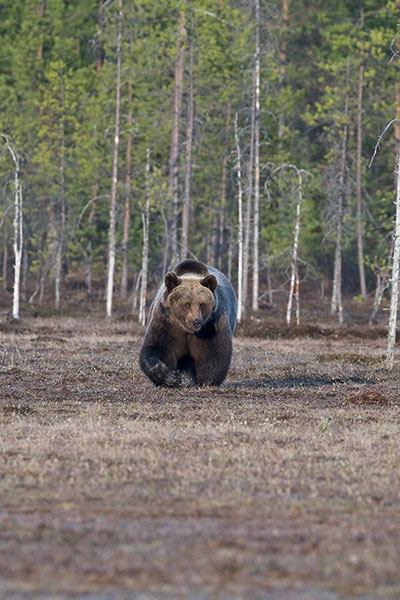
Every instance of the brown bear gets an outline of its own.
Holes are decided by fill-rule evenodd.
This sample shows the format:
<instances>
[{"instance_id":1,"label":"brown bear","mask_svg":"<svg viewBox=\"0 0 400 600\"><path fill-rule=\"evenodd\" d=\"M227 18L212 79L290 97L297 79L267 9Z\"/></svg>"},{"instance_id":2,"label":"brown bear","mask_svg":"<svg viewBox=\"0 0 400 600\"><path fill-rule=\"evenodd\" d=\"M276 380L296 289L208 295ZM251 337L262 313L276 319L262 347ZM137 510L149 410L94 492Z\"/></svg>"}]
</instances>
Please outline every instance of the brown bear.
<instances>
[{"instance_id":1,"label":"brown bear","mask_svg":"<svg viewBox=\"0 0 400 600\"><path fill-rule=\"evenodd\" d=\"M209 267L198 261L186 259L172 271L166 274L164 283L160 287L150 309L149 320L139 358L140 367L156 386L179 387L184 372L197 385L220 385L226 377L230 364L232 352L232 338L236 323L237 305L236 296L230 281L217 269Z\"/></svg>"}]
</instances>

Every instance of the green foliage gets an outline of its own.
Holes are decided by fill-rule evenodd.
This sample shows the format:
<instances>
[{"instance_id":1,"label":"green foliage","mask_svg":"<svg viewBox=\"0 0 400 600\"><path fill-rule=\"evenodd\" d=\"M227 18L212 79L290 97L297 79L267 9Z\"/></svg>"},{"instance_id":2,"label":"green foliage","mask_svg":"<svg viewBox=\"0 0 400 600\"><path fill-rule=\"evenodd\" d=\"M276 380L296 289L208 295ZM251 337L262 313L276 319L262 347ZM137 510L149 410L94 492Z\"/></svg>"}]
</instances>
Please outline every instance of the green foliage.
<instances>
[{"instance_id":1,"label":"green foliage","mask_svg":"<svg viewBox=\"0 0 400 600\"><path fill-rule=\"evenodd\" d=\"M349 148L346 165L348 180L345 220L345 258L350 272L356 263L354 169L357 80L360 61L364 63L363 148L363 186L365 201L366 259L370 280L377 265L386 265L389 255L393 190L393 151L389 142L382 148L372 169L366 168L377 135L395 112L397 60L390 62L390 44L397 32L397 3L365 0L363 18L358 5L345 0L334 3L291 0L287 26L281 21L281 2L261 3L261 93L260 144L262 204L261 209L261 255L264 266L272 258L277 277L285 278L293 236L296 184L292 173L270 179L272 168L286 162L311 172L303 188L300 258L318 273L329 276L334 238L329 222L344 113L345 92L349 97ZM124 0L121 139L120 147L117 236L120 243L128 167L131 180L130 200L132 213L129 249L130 278L140 270L146 151L151 149L150 267L158 273L163 257L174 90L174 67L179 14L186 12L186 63L180 131L180 198L183 192L185 131L188 95L188 49L191 42L194 49L193 83L195 120L192 153L190 253L207 261L220 223L221 210L226 210L222 267L228 268L228 239L236 243L237 221L237 193L233 133L233 115L239 114L244 193L249 181L250 130L255 39L253 3L236 0L219 3L203 0L193 3L177 1ZM116 2L17 0L2 6L0 68L0 130L16 141L24 158L25 212L31 272L39 272L46 260L49 244L60 229L60 195L66 202L65 268L82 273L88 260L101 281L105 268L115 97ZM132 143L132 164L127 163L128 137ZM223 182L223 156L227 156L227 180ZM2 168L0 175L2 186L11 174ZM226 190L225 207L220 203L223 184ZM3 196L0 209L3 215L8 200ZM235 246L232 252L234 264L238 256Z\"/></svg>"}]
</instances>

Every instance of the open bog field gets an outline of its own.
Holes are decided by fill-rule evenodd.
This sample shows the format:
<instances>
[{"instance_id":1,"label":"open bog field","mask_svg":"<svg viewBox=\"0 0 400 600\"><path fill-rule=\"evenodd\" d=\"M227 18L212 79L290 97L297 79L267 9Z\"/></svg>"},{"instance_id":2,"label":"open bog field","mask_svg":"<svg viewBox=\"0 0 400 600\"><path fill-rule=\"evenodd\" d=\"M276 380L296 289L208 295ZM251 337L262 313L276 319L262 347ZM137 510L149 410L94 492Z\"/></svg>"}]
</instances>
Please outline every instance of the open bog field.
<instances>
[{"instance_id":1,"label":"open bog field","mask_svg":"<svg viewBox=\"0 0 400 600\"><path fill-rule=\"evenodd\" d=\"M3 319L0 329L0 598L10 600L127 600L174 599L337 600L345 598L400 598L400 355L391 375L384 370L385 338L348 332L344 335L312 329L299 337L268 335L268 327L260 327L256 337L236 336L232 369L222 388L159 389L152 386L138 370L137 357L143 330L124 318L109 324L92 316L85 318L26 318L16 326Z\"/></svg>"}]
</instances>

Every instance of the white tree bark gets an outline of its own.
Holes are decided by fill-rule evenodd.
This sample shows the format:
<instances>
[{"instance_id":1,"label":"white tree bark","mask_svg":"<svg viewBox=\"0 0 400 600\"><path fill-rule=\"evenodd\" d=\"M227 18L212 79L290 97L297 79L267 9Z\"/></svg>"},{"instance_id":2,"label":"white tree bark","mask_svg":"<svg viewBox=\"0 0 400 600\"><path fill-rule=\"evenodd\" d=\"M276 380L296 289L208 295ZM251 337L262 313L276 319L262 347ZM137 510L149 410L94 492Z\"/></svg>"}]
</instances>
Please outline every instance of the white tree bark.
<instances>
[{"instance_id":1,"label":"white tree bark","mask_svg":"<svg viewBox=\"0 0 400 600\"><path fill-rule=\"evenodd\" d=\"M364 74L364 66L362 60L359 66L358 92L357 103L357 154L356 177L357 214L357 238L358 260L360 287L361 297L366 298L367 292L364 259L364 225L362 189L362 116L363 96Z\"/></svg>"},{"instance_id":2,"label":"white tree bark","mask_svg":"<svg viewBox=\"0 0 400 600\"><path fill-rule=\"evenodd\" d=\"M241 168L241 155L238 131L238 116L236 112L235 117L234 128L236 151L236 163L238 192L238 299L237 318L238 322L241 322L243 317L243 242L243 208L242 195Z\"/></svg>"},{"instance_id":3,"label":"white tree bark","mask_svg":"<svg viewBox=\"0 0 400 600\"><path fill-rule=\"evenodd\" d=\"M336 209L336 240L334 268L333 286L331 304L331 314L337 313L340 325L343 323L342 283L342 249L343 227L344 195L346 158L347 150L348 126L349 100L348 86L349 70L349 63L347 67L346 89L344 113L344 121L340 162L338 194Z\"/></svg>"},{"instance_id":4,"label":"white tree bark","mask_svg":"<svg viewBox=\"0 0 400 600\"><path fill-rule=\"evenodd\" d=\"M146 309L147 289L148 267L149 235L150 202L150 149L147 149L146 156L146 192L144 212L142 213L143 235L142 262L141 279L139 309L139 323L144 326L146 323Z\"/></svg>"},{"instance_id":5,"label":"white tree bark","mask_svg":"<svg viewBox=\"0 0 400 600\"><path fill-rule=\"evenodd\" d=\"M291 165L290 166L296 170L298 178L298 190L296 206L296 214L293 245L291 263L291 271L290 288L287 309L286 320L288 325L290 324L291 320L292 305L295 288L296 286L296 322L299 323L299 291L298 268L297 264L301 216L302 192L302 171Z\"/></svg>"},{"instance_id":6,"label":"white tree bark","mask_svg":"<svg viewBox=\"0 0 400 600\"><path fill-rule=\"evenodd\" d=\"M254 140L255 118L255 94L254 73L253 76L252 97L251 120L250 145L248 162L247 167L246 205L244 225L243 261L243 301L244 313L246 313L246 308L248 304L249 274L250 241L251 227L251 218L253 194L253 181L254 159Z\"/></svg>"},{"instance_id":7,"label":"white tree bark","mask_svg":"<svg viewBox=\"0 0 400 600\"><path fill-rule=\"evenodd\" d=\"M14 276L13 297L12 316L14 320L19 320L20 316L19 306L20 302L20 289L21 271L23 244L23 204L22 187L19 178L19 158L12 147L7 136L2 134L3 139L14 163L14 214L13 225L14 235L13 240L14 262Z\"/></svg>"},{"instance_id":8,"label":"white tree bark","mask_svg":"<svg viewBox=\"0 0 400 600\"><path fill-rule=\"evenodd\" d=\"M394 356L396 336L399 287L400 246L400 161L400 157L397 156L396 164L397 172L397 187L395 204L396 206L396 213L394 233L394 242L391 287L391 294L390 311L388 331L388 337L386 363L388 370L392 370L394 363Z\"/></svg>"},{"instance_id":9,"label":"white tree bark","mask_svg":"<svg viewBox=\"0 0 400 600\"><path fill-rule=\"evenodd\" d=\"M255 0L256 37L255 66L255 136L254 159L254 211L253 234L253 287L252 306L253 310L258 310L259 306L259 214L260 192L260 160L259 156L260 152L260 27L259 0Z\"/></svg>"},{"instance_id":10,"label":"white tree bark","mask_svg":"<svg viewBox=\"0 0 400 600\"><path fill-rule=\"evenodd\" d=\"M65 87L62 73L60 76L61 90L62 114L61 124L60 173L61 180L60 183L60 225L58 233L55 267L55 307L58 311L60 307L61 293L62 263L64 251L66 224L65 190L65 154L66 150L65 145Z\"/></svg>"},{"instance_id":11,"label":"white tree bark","mask_svg":"<svg viewBox=\"0 0 400 600\"><path fill-rule=\"evenodd\" d=\"M117 58L116 104L115 117L114 145L113 156L112 179L109 218L108 253L107 288L106 289L106 316L111 319L112 313L113 289L114 282L115 260L115 252L116 242L115 238L116 220L117 196L118 168L118 157L120 130L120 112L121 98L120 99L121 86L122 39L123 15L123 0L119 0L118 11L118 23L117 46L116 50Z\"/></svg>"},{"instance_id":12,"label":"white tree bark","mask_svg":"<svg viewBox=\"0 0 400 600\"><path fill-rule=\"evenodd\" d=\"M166 266L168 265L169 248L171 244L171 265L179 259L178 244L179 193L178 185L179 183L179 128L182 104L185 47L186 37L186 24L185 11L182 9L179 19L177 41L177 52L175 64L174 112L173 119L173 124L171 136L171 146L169 170L169 193L172 199L172 218L166 233L165 256Z\"/></svg>"},{"instance_id":13,"label":"white tree bark","mask_svg":"<svg viewBox=\"0 0 400 600\"><path fill-rule=\"evenodd\" d=\"M193 76L193 40L190 46L189 71L189 92L187 112L186 141L186 154L185 175L184 192L182 216L181 254L181 260L183 260L187 257L188 249L188 238L189 224L190 204L191 186L192 164L192 151L193 131L194 109Z\"/></svg>"}]
</instances>

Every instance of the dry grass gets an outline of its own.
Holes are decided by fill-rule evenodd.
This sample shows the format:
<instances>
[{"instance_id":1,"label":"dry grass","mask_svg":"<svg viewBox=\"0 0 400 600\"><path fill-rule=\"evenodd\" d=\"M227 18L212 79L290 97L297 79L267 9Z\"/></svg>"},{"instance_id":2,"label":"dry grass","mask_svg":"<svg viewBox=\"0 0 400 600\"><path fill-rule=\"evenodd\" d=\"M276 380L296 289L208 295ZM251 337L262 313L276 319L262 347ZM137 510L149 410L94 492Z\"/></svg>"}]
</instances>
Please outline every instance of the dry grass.
<instances>
[{"instance_id":1,"label":"dry grass","mask_svg":"<svg viewBox=\"0 0 400 600\"><path fill-rule=\"evenodd\" d=\"M384 338L316 335L275 339L236 337L231 373L222 388L156 389L143 377L136 363L142 330L125 319L109 325L99 318L29 318L20 325L2 325L0 359L0 597L9 599L124 598L176 598L336 600L340 598L400 598L400 489L398 472L400 460L399 364L390 376L383 368Z\"/></svg>"}]
</instances>

